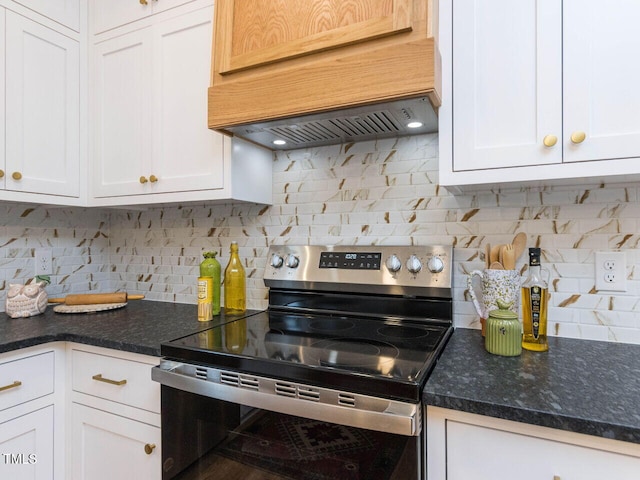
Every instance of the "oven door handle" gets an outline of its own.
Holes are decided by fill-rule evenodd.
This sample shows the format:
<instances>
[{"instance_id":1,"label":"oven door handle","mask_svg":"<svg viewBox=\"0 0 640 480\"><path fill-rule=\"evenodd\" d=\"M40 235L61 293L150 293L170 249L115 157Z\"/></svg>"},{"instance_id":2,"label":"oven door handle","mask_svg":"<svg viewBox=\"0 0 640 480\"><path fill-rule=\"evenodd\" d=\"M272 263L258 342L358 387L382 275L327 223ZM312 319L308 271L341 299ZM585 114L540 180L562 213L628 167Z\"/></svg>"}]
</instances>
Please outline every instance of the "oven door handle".
<instances>
[{"instance_id":1,"label":"oven door handle","mask_svg":"<svg viewBox=\"0 0 640 480\"><path fill-rule=\"evenodd\" d=\"M357 394L350 394L355 400L351 406L306 399L297 395L279 394L278 384L284 384L288 387L296 387L298 384L268 378L223 371L208 367L195 366L174 361L162 360L160 365L152 368L152 379L164 386L233 403L316 420L408 436L419 436L422 428L422 408L420 403L415 404ZM239 382L240 386L218 382L226 375L247 377L251 382ZM319 397L338 398L343 392L317 388L321 392ZM192 373L198 370L198 378ZM300 385L303 389L309 386Z\"/></svg>"}]
</instances>

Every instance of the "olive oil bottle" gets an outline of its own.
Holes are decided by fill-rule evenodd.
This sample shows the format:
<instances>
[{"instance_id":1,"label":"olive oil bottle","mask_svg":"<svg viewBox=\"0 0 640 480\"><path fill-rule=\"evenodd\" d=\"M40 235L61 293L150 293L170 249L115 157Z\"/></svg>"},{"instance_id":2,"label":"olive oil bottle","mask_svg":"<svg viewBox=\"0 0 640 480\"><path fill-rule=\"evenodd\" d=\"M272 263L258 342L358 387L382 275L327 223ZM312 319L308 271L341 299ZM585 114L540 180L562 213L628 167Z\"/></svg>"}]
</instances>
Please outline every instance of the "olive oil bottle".
<instances>
[{"instance_id":1,"label":"olive oil bottle","mask_svg":"<svg viewBox=\"0 0 640 480\"><path fill-rule=\"evenodd\" d=\"M540 261L541 248L529 248L529 273L521 288L521 298L523 321L523 329L522 348L534 351L548 351L547 328L547 310L549 295L547 281L543 278Z\"/></svg>"},{"instance_id":2,"label":"olive oil bottle","mask_svg":"<svg viewBox=\"0 0 640 480\"><path fill-rule=\"evenodd\" d=\"M230 248L230 258L224 273L224 305L226 314L235 315L244 313L246 310L246 284L245 271L238 253L238 246L236 242L232 242Z\"/></svg>"}]
</instances>

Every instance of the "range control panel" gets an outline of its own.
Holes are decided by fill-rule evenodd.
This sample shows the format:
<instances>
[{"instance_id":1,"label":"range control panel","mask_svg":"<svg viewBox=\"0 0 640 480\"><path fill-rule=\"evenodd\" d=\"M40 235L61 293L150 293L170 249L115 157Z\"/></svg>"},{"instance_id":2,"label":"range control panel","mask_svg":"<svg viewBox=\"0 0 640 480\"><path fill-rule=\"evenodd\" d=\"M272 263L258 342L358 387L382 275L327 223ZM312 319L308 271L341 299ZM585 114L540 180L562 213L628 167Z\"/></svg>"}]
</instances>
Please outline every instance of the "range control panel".
<instances>
[{"instance_id":1,"label":"range control panel","mask_svg":"<svg viewBox=\"0 0 640 480\"><path fill-rule=\"evenodd\" d=\"M381 254L368 252L343 252L321 251L319 268L355 269L366 270L379 270L381 266Z\"/></svg>"},{"instance_id":2,"label":"range control panel","mask_svg":"<svg viewBox=\"0 0 640 480\"><path fill-rule=\"evenodd\" d=\"M381 293L424 294L424 289L451 289L452 273L452 247L442 246L286 246L271 246L269 250L269 259L265 272L264 280L267 286L324 290L369 291Z\"/></svg>"}]
</instances>

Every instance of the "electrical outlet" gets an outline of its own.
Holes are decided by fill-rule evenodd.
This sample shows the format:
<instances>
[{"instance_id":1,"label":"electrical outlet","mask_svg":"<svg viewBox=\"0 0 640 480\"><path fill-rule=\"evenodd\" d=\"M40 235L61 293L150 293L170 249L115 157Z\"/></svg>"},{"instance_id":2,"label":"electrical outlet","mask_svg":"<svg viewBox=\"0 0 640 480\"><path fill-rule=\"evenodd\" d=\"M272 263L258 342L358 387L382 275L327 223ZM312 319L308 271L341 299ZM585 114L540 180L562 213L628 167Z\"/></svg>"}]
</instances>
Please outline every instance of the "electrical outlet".
<instances>
[{"instance_id":1,"label":"electrical outlet","mask_svg":"<svg viewBox=\"0 0 640 480\"><path fill-rule=\"evenodd\" d=\"M626 257L625 252L595 252L595 275L596 279L595 286L597 291L622 292L626 292Z\"/></svg>"},{"instance_id":2,"label":"electrical outlet","mask_svg":"<svg viewBox=\"0 0 640 480\"><path fill-rule=\"evenodd\" d=\"M48 275L52 274L52 253L51 249L36 249L34 254L35 258L35 275Z\"/></svg>"}]
</instances>

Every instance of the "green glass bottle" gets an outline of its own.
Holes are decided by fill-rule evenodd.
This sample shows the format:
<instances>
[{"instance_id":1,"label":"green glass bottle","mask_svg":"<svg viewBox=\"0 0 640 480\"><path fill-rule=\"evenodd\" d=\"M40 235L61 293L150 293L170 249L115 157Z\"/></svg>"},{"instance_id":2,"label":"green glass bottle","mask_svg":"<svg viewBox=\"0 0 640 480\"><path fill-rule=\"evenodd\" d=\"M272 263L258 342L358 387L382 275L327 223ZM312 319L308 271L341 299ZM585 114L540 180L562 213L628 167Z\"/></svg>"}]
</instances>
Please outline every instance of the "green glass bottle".
<instances>
[{"instance_id":1,"label":"green glass bottle","mask_svg":"<svg viewBox=\"0 0 640 480\"><path fill-rule=\"evenodd\" d=\"M232 242L230 248L230 258L224 274L224 281L225 313L233 315L241 314L246 311L246 286L245 271L238 253L238 246L236 242Z\"/></svg>"},{"instance_id":2,"label":"green glass bottle","mask_svg":"<svg viewBox=\"0 0 640 480\"><path fill-rule=\"evenodd\" d=\"M200 277L211 277L213 282L213 291L212 314L217 316L220 312L221 304L221 266L216 258L217 252L208 251L203 253L204 259L200 265Z\"/></svg>"}]
</instances>

